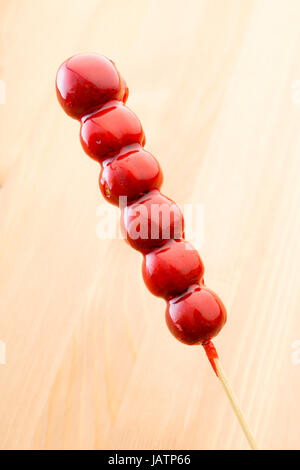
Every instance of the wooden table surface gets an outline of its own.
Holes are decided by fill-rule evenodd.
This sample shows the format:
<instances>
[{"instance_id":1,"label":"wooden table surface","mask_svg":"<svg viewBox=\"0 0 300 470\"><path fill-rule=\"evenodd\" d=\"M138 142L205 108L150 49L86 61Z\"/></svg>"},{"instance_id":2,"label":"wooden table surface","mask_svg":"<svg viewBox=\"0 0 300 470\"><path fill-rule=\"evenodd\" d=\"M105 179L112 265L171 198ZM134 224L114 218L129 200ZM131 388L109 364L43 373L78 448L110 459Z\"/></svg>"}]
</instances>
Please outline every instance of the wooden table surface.
<instances>
[{"instance_id":1,"label":"wooden table surface","mask_svg":"<svg viewBox=\"0 0 300 470\"><path fill-rule=\"evenodd\" d=\"M140 118L147 136L147 148L160 160L165 176L163 192L183 205L188 203L201 204L204 212L204 239L197 233L193 242L199 247L206 266L206 283L221 296L229 312L227 325L214 342L261 448L300 448L300 318L298 302L300 298L300 92L300 0L148 0L137 1L107 0L0 0L0 77L3 90L6 85L6 103L1 103L0 222L0 341L6 349L6 364L0 364L0 447L4 449L127 449L245 449L249 448L226 398L200 347L186 347L173 339L164 324L164 302L150 295L141 278L141 256L121 240L100 240L97 235L104 201L98 192L98 165L84 155L78 140L78 123L65 115L57 104L54 85L56 71L61 62L75 53L94 51L114 59L130 88L128 105Z\"/></svg>"}]
</instances>

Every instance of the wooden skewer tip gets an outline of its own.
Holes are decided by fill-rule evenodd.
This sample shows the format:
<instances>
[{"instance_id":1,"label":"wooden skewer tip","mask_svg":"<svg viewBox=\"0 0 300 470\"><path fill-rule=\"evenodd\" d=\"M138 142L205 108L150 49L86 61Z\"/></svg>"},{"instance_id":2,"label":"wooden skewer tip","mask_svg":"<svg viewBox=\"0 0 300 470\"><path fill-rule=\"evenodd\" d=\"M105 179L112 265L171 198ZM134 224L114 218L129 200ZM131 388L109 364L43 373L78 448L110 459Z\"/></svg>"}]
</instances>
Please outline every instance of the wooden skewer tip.
<instances>
[{"instance_id":1,"label":"wooden skewer tip","mask_svg":"<svg viewBox=\"0 0 300 470\"><path fill-rule=\"evenodd\" d=\"M226 375L222 366L215 347L211 340L206 343L203 346L209 361L223 388L228 398L234 412L237 418L247 440L252 450L258 450L257 444L252 432L251 431L248 423L239 405L236 397Z\"/></svg>"}]
</instances>

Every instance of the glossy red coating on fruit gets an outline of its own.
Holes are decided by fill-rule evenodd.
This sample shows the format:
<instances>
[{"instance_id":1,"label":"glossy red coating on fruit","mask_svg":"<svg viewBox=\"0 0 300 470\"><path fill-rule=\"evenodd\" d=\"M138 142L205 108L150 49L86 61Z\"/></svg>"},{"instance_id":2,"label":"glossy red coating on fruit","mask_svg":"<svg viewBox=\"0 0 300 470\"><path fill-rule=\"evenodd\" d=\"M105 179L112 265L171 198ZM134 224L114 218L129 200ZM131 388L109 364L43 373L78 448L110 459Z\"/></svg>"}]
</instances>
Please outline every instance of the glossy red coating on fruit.
<instances>
[{"instance_id":1,"label":"glossy red coating on fruit","mask_svg":"<svg viewBox=\"0 0 300 470\"><path fill-rule=\"evenodd\" d=\"M226 310L222 302L216 294L204 286L197 285L191 287L183 294L169 301L166 310L166 321L169 329L174 336L183 343L190 345L203 343L208 341L217 335L224 325L227 317Z\"/></svg>"},{"instance_id":2,"label":"glossy red coating on fruit","mask_svg":"<svg viewBox=\"0 0 300 470\"><path fill-rule=\"evenodd\" d=\"M159 164L153 155L142 148L138 143L131 146L123 148L119 154L105 165L100 173L99 184L101 191L106 200L112 204L119 205L119 196L126 196L129 202L134 200L149 191L160 188L163 180L162 172Z\"/></svg>"},{"instance_id":3,"label":"glossy red coating on fruit","mask_svg":"<svg viewBox=\"0 0 300 470\"><path fill-rule=\"evenodd\" d=\"M80 136L82 145L86 153L91 157L100 162L105 159L116 155L125 146L138 143L143 146L145 143L145 136L140 122L136 115L130 110L120 101L110 101L98 111L82 119Z\"/></svg>"},{"instance_id":4,"label":"glossy red coating on fruit","mask_svg":"<svg viewBox=\"0 0 300 470\"><path fill-rule=\"evenodd\" d=\"M143 277L146 285L152 294L167 299L182 294L187 288L196 283L200 282L204 272L204 267L201 259L198 253L191 244L184 240L170 240L161 247L156 249L145 255L142 268Z\"/></svg>"},{"instance_id":5,"label":"glossy red coating on fruit","mask_svg":"<svg viewBox=\"0 0 300 470\"><path fill-rule=\"evenodd\" d=\"M80 54L72 57L65 61L59 68L56 79L56 87L58 99L61 105L67 114L74 118L79 119L83 116L99 108L110 100L114 99L126 102L128 95L128 89L125 82L119 74L113 62L105 57L97 54Z\"/></svg>"},{"instance_id":6,"label":"glossy red coating on fruit","mask_svg":"<svg viewBox=\"0 0 300 470\"><path fill-rule=\"evenodd\" d=\"M163 195L157 190L153 190L140 198L135 202L122 209L121 222L121 227L124 235L131 246L137 250L146 253L159 246L163 245L168 240L172 238L178 239L183 237L184 223L182 214L178 206L170 199Z\"/></svg>"},{"instance_id":7,"label":"glossy red coating on fruit","mask_svg":"<svg viewBox=\"0 0 300 470\"><path fill-rule=\"evenodd\" d=\"M184 223L182 213L176 204L159 192L162 181L161 169L156 159L142 148L145 143L145 136L141 125L134 113L124 106L128 96L128 88L111 60L96 54L80 54L69 59L62 64L57 74L56 87L58 99L63 108L71 117L81 120L80 138L84 149L88 155L103 164L100 180L100 187L107 201L117 204L119 196L126 196L128 205L122 208L121 224L122 230L131 246L144 254L143 275L147 286L151 292L167 300L166 322L173 335L185 344L203 344L209 359L217 374L215 362L217 354L210 340L216 336L226 322L226 310L219 297L205 286L203 275L204 267L198 254L194 249L186 250L188 243L184 241Z\"/></svg>"}]
</instances>

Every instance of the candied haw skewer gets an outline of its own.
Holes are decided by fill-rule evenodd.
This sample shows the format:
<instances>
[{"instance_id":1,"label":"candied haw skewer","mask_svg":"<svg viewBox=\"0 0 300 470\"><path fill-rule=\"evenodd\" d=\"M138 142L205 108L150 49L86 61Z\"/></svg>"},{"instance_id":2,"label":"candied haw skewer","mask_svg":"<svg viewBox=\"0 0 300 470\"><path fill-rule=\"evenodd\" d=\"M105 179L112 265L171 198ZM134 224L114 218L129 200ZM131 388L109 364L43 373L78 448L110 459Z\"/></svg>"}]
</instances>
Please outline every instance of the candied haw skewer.
<instances>
[{"instance_id":1,"label":"candied haw skewer","mask_svg":"<svg viewBox=\"0 0 300 470\"><path fill-rule=\"evenodd\" d=\"M143 254L143 262L142 271L145 284L154 295L164 298L167 302L166 323L171 333L180 341L189 345L202 345L215 372L222 384L251 447L257 449L255 441L222 369L216 350L211 339L217 335L226 322L226 309L218 296L203 284L204 267L198 252L184 238L184 218L178 206L160 192L163 179L161 168L155 157L144 149L145 137L143 129L137 116L125 106L128 96L128 87L112 61L98 54L79 54L68 59L59 68L56 80L57 98L67 114L81 122L80 139L84 151L101 165L99 184L102 194L108 202L121 206L121 227L129 244Z\"/></svg>"}]
</instances>

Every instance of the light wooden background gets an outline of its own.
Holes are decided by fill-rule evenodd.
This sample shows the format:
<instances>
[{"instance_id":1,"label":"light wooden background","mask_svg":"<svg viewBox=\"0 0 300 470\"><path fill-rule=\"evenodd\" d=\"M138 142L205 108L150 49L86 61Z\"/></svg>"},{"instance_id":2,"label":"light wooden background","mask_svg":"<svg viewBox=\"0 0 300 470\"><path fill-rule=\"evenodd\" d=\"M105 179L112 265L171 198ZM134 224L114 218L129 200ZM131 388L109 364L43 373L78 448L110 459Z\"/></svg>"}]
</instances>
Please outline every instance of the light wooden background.
<instances>
[{"instance_id":1,"label":"light wooden background","mask_svg":"<svg viewBox=\"0 0 300 470\"><path fill-rule=\"evenodd\" d=\"M40 449L123 448L176 449L247 449L247 444L225 397L210 368L201 348L184 346L174 340L164 325L164 302L151 296L143 285L140 269L141 257L121 240L99 240L95 232L100 220L96 210L103 201L97 188L98 165L84 155L78 140L78 123L67 117L57 104L54 87L56 69L64 59L78 52L100 52L113 59L131 88L128 104L141 119L147 136L147 148L160 160L165 174L164 193L181 203L203 203L205 215L205 238L201 251L206 267L206 283L221 295L229 311L228 323L215 342L240 401L262 448L300 448L300 364L292 363L293 343L300 338L300 237L300 103L293 87L300 78L300 0L197 0L193 1L35 0L0 0L0 79L6 82L6 104L0 105L0 181L1 258L0 277L0 339L6 343L6 365L0 365L0 448Z\"/></svg>"}]
</instances>

